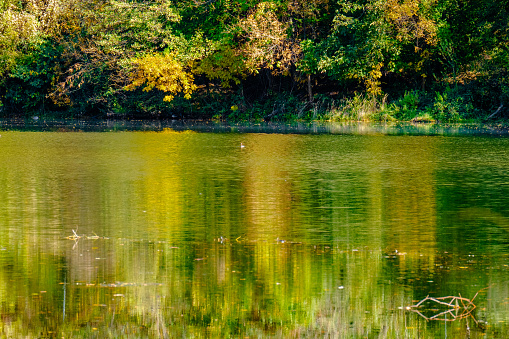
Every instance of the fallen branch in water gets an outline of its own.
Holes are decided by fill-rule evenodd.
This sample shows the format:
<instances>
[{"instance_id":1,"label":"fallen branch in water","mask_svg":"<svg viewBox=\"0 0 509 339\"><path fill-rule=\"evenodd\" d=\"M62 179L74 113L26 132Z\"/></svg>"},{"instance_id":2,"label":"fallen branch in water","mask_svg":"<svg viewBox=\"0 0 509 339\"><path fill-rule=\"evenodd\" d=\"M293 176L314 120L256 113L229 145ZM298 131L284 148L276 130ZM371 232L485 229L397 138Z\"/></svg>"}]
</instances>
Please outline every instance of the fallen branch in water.
<instances>
[{"instance_id":1,"label":"fallen branch in water","mask_svg":"<svg viewBox=\"0 0 509 339\"><path fill-rule=\"evenodd\" d=\"M439 297L435 298L428 296L415 305L407 307L408 310L415 312L427 320L456 321L454 320L466 318L471 315L472 312L476 307L472 300L459 296L455 296ZM423 314L417 309L427 301L433 302L437 304L446 306L448 308L441 312L428 317ZM447 318L447 314L451 316L451 318Z\"/></svg>"},{"instance_id":2,"label":"fallen branch in water","mask_svg":"<svg viewBox=\"0 0 509 339\"><path fill-rule=\"evenodd\" d=\"M73 234L74 235L66 237L66 239L77 241L78 240L82 237L78 235L74 229L72 230Z\"/></svg>"},{"instance_id":3,"label":"fallen branch in water","mask_svg":"<svg viewBox=\"0 0 509 339\"><path fill-rule=\"evenodd\" d=\"M68 236L67 235L66 239L77 241L82 238L89 239L89 240L102 239L110 239L106 237L102 237L98 236L95 232L93 236L82 236L78 235L74 229L72 230L73 234L74 235Z\"/></svg>"},{"instance_id":4,"label":"fallen branch in water","mask_svg":"<svg viewBox=\"0 0 509 339\"><path fill-rule=\"evenodd\" d=\"M488 286L478 291L472 299L465 298L460 295L459 296L433 297L427 296L414 305L406 307L406 309L416 313L428 321L430 320L447 321L453 321L470 317L472 317L477 324L477 320L473 317L472 312L476 309L476 305L473 302L480 292L488 288ZM430 307L420 309L424 312L425 311L440 312L429 316L424 315L418 308L427 302L432 303L435 307L428 306ZM441 309L437 307L443 307Z\"/></svg>"}]
</instances>

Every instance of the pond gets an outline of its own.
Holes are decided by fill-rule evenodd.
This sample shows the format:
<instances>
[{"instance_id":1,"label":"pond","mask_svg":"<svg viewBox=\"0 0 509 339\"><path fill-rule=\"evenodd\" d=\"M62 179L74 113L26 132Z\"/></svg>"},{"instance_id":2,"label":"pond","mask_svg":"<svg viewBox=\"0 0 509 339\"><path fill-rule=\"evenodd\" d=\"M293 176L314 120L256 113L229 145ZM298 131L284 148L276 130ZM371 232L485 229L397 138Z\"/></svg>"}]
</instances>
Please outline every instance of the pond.
<instances>
[{"instance_id":1,"label":"pond","mask_svg":"<svg viewBox=\"0 0 509 339\"><path fill-rule=\"evenodd\" d=\"M509 140L506 130L471 127L359 125L246 126L203 123L118 123L16 123L0 122L0 332L2 337L100 337L249 337L420 338L507 338L509 334Z\"/></svg>"}]
</instances>

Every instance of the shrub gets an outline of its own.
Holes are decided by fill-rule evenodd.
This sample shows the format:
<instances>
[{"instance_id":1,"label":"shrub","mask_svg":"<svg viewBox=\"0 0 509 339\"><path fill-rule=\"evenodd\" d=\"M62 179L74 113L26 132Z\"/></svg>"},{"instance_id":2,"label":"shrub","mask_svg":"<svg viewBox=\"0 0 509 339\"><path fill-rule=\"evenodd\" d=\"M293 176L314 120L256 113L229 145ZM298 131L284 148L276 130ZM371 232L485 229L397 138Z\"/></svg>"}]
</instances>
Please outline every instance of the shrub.
<instances>
[{"instance_id":1,"label":"shrub","mask_svg":"<svg viewBox=\"0 0 509 339\"><path fill-rule=\"evenodd\" d=\"M414 119L418 115L419 97L419 93L415 91L411 91L409 92L405 92L404 96L396 101L396 102L391 104L389 110L391 112L391 116L399 120L403 120L408 121Z\"/></svg>"},{"instance_id":2,"label":"shrub","mask_svg":"<svg viewBox=\"0 0 509 339\"><path fill-rule=\"evenodd\" d=\"M456 122L460 120L460 116L457 108L461 105L462 99L463 98L457 97L453 99L448 99L448 94L449 90L446 90L443 94L436 92L435 100L433 105L430 111L432 117L436 120L440 122Z\"/></svg>"}]
</instances>

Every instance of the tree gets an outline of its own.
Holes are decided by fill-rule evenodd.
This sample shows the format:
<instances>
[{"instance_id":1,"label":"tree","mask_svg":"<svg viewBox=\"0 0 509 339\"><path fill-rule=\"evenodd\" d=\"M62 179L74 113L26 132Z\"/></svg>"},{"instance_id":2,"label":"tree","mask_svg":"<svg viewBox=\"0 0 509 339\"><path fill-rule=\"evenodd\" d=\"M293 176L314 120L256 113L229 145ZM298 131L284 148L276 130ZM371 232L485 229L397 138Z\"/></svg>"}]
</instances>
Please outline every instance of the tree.
<instances>
[{"instance_id":1,"label":"tree","mask_svg":"<svg viewBox=\"0 0 509 339\"><path fill-rule=\"evenodd\" d=\"M367 0L369 1L341 1L339 10L334 19L333 26L328 37L320 42L316 43L316 48L307 48L308 53L318 54L317 68L338 80L351 79L357 79L365 84L367 92L376 95L381 94L381 79L383 74L389 72L400 72L405 71L401 67L409 56L405 51L412 50L411 58L416 55L425 56L424 51L427 45L435 45L436 24L431 17L429 12L434 0L405 1L395 1Z\"/></svg>"},{"instance_id":2,"label":"tree","mask_svg":"<svg viewBox=\"0 0 509 339\"><path fill-rule=\"evenodd\" d=\"M170 2L160 0L152 2L137 2L114 0L108 1L82 2L75 12L75 16L80 18L80 30L60 41L65 47L62 57L66 60L61 64L62 70L49 96L55 103L71 106L85 106L81 111L101 109L99 110L115 111L117 106L121 106L129 101L125 94L124 88L130 84L131 60L135 58L138 53L160 52L178 45L179 37L174 34L172 24L178 21L180 17L172 6Z\"/></svg>"},{"instance_id":3,"label":"tree","mask_svg":"<svg viewBox=\"0 0 509 339\"><path fill-rule=\"evenodd\" d=\"M233 84L239 85L242 79L246 77L247 70L242 56L238 50L234 49L228 44L222 44L218 46L210 53L200 60L195 60L193 67L193 72L196 74L202 74L211 80L219 80L223 87L229 87Z\"/></svg>"},{"instance_id":4,"label":"tree","mask_svg":"<svg viewBox=\"0 0 509 339\"><path fill-rule=\"evenodd\" d=\"M133 59L132 62L135 66L131 84L125 87L126 90L134 90L143 85L143 91L148 92L155 88L165 93L164 101L169 102L173 100L174 96L181 92L184 93L184 98L189 99L192 93L196 88L193 82L193 77L191 73L185 71L183 67L177 62L175 57L170 54L161 53L157 54L153 54L138 58Z\"/></svg>"},{"instance_id":5,"label":"tree","mask_svg":"<svg viewBox=\"0 0 509 339\"><path fill-rule=\"evenodd\" d=\"M288 32L291 25L287 22L283 22L278 19L276 11L278 9L274 3L268 2L261 2L250 13L246 18L240 21L238 25L242 30L242 37L244 41L240 48L245 58L246 66L249 71L256 74L260 69L266 69L270 70L275 74L288 74L291 68L298 61L301 52L299 44L294 40L289 37Z\"/></svg>"}]
</instances>

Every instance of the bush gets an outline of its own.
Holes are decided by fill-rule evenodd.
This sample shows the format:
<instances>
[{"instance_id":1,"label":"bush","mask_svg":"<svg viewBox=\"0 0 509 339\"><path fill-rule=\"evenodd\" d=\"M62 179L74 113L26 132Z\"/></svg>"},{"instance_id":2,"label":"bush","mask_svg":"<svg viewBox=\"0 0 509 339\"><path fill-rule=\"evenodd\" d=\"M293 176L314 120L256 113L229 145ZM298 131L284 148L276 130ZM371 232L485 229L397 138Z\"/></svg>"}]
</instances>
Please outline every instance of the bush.
<instances>
[{"instance_id":1,"label":"bush","mask_svg":"<svg viewBox=\"0 0 509 339\"><path fill-rule=\"evenodd\" d=\"M457 100L455 101L448 100L448 93L444 92L443 94L436 92L435 101L431 109L431 114L436 121L443 122L452 122L459 121L460 117L458 111L456 107Z\"/></svg>"},{"instance_id":2,"label":"bush","mask_svg":"<svg viewBox=\"0 0 509 339\"><path fill-rule=\"evenodd\" d=\"M59 70L58 64L61 51L59 47L54 47L50 41L44 41L30 46L30 53L20 57L16 65L12 70L6 85L5 101L13 108L24 112L32 112L38 110L45 110L47 107L54 108L51 100L46 99L54 82L57 78Z\"/></svg>"},{"instance_id":3,"label":"bush","mask_svg":"<svg viewBox=\"0 0 509 339\"><path fill-rule=\"evenodd\" d=\"M383 112L385 109L385 104L386 96L380 101L376 96L355 93L353 97L344 99L340 102L339 107L334 107L329 114L328 120L336 121L347 120L383 120Z\"/></svg>"},{"instance_id":4,"label":"bush","mask_svg":"<svg viewBox=\"0 0 509 339\"><path fill-rule=\"evenodd\" d=\"M399 120L408 121L414 119L418 115L419 97L419 93L415 91L405 92L404 96L393 103L389 106L388 111L391 116Z\"/></svg>"},{"instance_id":5,"label":"bush","mask_svg":"<svg viewBox=\"0 0 509 339\"><path fill-rule=\"evenodd\" d=\"M435 97L432 105L428 108L427 113L439 122L456 122L468 120L478 120L486 114L485 110L475 106L475 97L465 86L459 86L452 89L447 87L442 93L438 92L435 93Z\"/></svg>"}]
</instances>

